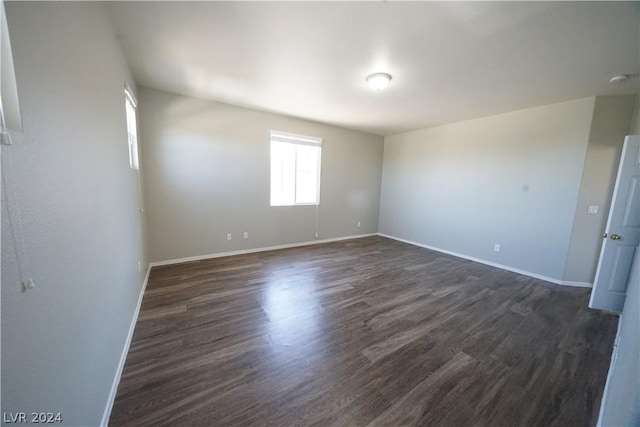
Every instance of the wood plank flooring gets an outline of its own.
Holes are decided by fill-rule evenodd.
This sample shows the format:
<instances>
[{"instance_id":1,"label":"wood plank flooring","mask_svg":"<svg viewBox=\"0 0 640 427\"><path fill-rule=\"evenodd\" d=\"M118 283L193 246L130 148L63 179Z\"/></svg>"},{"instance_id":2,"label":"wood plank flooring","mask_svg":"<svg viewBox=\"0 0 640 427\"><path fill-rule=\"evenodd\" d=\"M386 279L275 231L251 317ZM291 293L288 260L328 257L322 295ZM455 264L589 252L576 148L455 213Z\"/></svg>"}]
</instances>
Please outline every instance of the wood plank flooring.
<instances>
[{"instance_id":1,"label":"wood plank flooring","mask_svg":"<svg viewBox=\"0 0 640 427\"><path fill-rule=\"evenodd\" d=\"M153 268L110 420L110 426L595 426L618 318L586 309L590 290L559 286L377 236L353 240Z\"/></svg>"}]
</instances>

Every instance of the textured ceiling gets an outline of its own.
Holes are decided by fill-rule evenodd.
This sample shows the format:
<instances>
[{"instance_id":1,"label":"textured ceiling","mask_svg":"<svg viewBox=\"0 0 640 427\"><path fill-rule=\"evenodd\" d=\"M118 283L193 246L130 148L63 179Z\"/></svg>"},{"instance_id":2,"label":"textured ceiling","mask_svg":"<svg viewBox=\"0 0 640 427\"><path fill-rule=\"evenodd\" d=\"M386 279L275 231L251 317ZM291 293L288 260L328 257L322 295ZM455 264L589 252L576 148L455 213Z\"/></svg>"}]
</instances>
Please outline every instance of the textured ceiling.
<instances>
[{"instance_id":1,"label":"textured ceiling","mask_svg":"<svg viewBox=\"0 0 640 427\"><path fill-rule=\"evenodd\" d=\"M616 86L607 82L612 75L640 71L640 11L638 2L112 2L107 7L137 82L143 86L293 116L383 135L587 96L638 92L638 77ZM382 71L394 75L390 86L383 92L370 91L365 80L368 74Z\"/></svg>"}]
</instances>

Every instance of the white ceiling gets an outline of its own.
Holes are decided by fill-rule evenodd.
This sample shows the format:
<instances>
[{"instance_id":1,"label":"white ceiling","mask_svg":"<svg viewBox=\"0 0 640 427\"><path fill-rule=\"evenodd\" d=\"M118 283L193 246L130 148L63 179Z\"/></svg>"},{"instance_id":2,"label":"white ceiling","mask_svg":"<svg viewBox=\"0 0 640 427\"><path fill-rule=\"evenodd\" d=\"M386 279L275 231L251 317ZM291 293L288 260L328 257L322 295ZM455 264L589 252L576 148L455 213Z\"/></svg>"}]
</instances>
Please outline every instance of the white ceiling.
<instances>
[{"instance_id":1,"label":"white ceiling","mask_svg":"<svg viewBox=\"0 0 640 427\"><path fill-rule=\"evenodd\" d=\"M312 120L383 135L587 96L638 92L638 77L616 86L607 82L613 74L640 72L640 2L257 2L116 2L107 6L136 80L143 86ZM366 76L374 72L388 72L394 77L386 91L374 92L366 86Z\"/></svg>"}]
</instances>

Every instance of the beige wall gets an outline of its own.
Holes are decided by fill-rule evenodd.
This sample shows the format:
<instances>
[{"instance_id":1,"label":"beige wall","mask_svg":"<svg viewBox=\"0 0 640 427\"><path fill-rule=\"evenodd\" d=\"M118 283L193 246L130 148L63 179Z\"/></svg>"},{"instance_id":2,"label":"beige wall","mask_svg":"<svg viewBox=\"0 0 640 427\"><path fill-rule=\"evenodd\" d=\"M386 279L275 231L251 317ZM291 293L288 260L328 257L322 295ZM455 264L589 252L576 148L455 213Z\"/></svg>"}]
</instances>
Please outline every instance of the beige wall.
<instances>
[{"instance_id":1,"label":"beige wall","mask_svg":"<svg viewBox=\"0 0 640 427\"><path fill-rule=\"evenodd\" d=\"M125 82L134 83L102 5L97 3L5 2L13 50L24 132L14 132L14 145L2 147L2 166L8 193L2 192L2 412L61 412L64 425L97 426L101 421L131 323L145 273L138 270L138 259L145 263L142 217L138 210L137 173L129 168L123 90ZM24 293L19 290L21 280L14 248L20 253L25 277L34 279L35 288ZM17 240L13 240L8 213L13 217ZM17 218L21 219L24 240L18 232Z\"/></svg>"},{"instance_id":2,"label":"beige wall","mask_svg":"<svg viewBox=\"0 0 640 427\"><path fill-rule=\"evenodd\" d=\"M318 210L318 227L320 239L333 238L377 232L383 141L381 137L273 114L215 103L143 88L140 92L142 159L145 169L145 191L151 256L152 262L309 241L314 241L316 206L270 207L270 129L324 138L322 150L321 203ZM244 231L249 232L249 240L241 238ZM232 241L226 241L226 233L232 233Z\"/></svg>"},{"instance_id":3,"label":"beige wall","mask_svg":"<svg viewBox=\"0 0 640 427\"><path fill-rule=\"evenodd\" d=\"M595 102L595 97L577 100L518 111L400 134L385 138L380 219L380 232L393 236L556 280L562 282L572 229ZM501 252L493 252L496 243L501 245Z\"/></svg>"},{"instance_id":4,"label":"beige wall","mask_svg":"<svg viewBox=\"0 0 640 427\"><path fill-rule=\"evenodd\" d=\"M624 139L628 132L636 97L632 96L615 96L597 97L590 131L579 196L564 276L564 281L590 283L594 280L602 242L601 236L605 228L611 199ZM587 214L589 205L598 206L598 212L595 216Z\"/></svg>"}]
</instances>

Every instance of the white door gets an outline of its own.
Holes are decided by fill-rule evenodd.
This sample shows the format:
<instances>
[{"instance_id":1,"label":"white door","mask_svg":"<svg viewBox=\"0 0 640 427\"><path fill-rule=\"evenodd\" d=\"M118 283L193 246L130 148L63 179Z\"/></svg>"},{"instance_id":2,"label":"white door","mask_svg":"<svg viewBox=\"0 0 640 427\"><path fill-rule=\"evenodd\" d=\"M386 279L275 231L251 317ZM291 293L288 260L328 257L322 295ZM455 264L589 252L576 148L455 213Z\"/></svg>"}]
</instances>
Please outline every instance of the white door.
<instances>
[{"instance_id":1,"label":"white door","mask_svg":"<svg viewBox=\"0 0 640 427\"><path fill-rule=\"evenodd\" d=\"M598 266L589 304L589 307L610 311L621 312L625 301L627 283L634 254L640 242L640 136L626 136L624 144L611 204Z\"/></svg>"}]
</instances>

